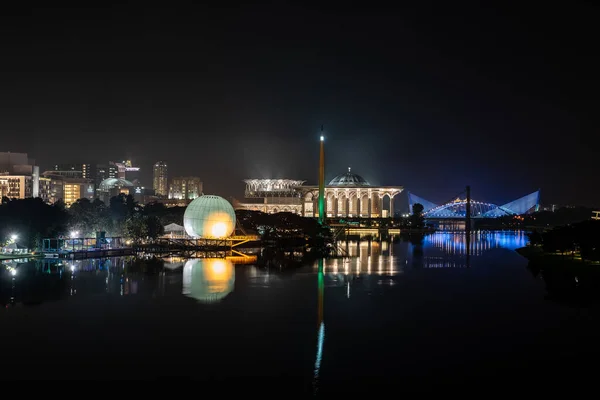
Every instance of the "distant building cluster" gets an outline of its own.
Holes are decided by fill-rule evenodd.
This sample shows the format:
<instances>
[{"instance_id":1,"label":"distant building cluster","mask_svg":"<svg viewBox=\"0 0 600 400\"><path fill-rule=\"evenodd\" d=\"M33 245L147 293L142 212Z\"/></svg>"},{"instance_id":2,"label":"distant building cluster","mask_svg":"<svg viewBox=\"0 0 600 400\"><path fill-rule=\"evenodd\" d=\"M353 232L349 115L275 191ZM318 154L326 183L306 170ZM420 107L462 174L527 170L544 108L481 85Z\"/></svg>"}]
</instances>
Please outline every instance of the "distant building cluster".
<instances>
[{"instance_id":1,"label":"distant building cluster","mask_svg":"<svg viewBox=\"0 0 600 400\"><path fill-rule=\"evenodd\" d=\"M0 152L0 199L6 198L11 199L40 198L51 205L61 200L68 207L78 200L84 198L91 200L98 199L108 203L111 197L121 194L131 195L139 202L143 204L154 201L163 203L168 206L185 206L203 193L203 183L199 177L191 176L168 178L168 164L163 161L156 162L153 167L153 178L151 187L144 186L140 176L140 167L133 164L131 160L117 162L111 161L99 164L87 163L59 163L54 165L52 169L41 172L36 162L25 153Z\"/></svg>"}]
</instances>

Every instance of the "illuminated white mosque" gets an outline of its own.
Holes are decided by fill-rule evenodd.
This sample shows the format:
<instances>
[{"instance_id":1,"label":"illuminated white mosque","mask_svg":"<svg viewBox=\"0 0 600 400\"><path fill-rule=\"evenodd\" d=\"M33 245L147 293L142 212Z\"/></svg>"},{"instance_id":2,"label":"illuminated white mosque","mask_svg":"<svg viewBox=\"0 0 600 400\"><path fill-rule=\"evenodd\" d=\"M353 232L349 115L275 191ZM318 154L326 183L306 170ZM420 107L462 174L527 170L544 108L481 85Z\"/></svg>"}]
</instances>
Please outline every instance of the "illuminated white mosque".
<instances>
[{"instance_id":1,"label":"illuminated white mosque","mask_svg":"<svg viewBox=\"0 0 600 400\"><path fill-rule=\"evenodd\" d=\"M325 209L327 217L370 218L385 218L394 216L394 198L403 191L403 186L376 186L371 184L361 176L353 172L349 167L348 171L333 178L325 187ZM305 181L288 179L246 179L245 202L234 203L235 209L248 209L267 213L288 212L307 217L318 217L318 186L305 185Z\"/></svg>"}]
</instances>

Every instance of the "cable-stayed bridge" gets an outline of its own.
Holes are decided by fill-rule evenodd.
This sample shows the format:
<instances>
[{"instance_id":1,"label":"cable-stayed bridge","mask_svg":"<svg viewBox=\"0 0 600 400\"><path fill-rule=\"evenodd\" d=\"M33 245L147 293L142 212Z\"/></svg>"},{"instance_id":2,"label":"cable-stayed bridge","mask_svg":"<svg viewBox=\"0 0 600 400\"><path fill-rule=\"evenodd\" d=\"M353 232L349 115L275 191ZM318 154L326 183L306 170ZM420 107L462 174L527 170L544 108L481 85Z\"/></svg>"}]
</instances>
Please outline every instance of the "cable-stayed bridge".
<instances>
[{"instance_id":1,"label":"cable-stayed bridge","mask_svg":"<svg viewBox=\"0 0 600 400\"><path fill-rule=\"evenodd\" d=\"M499 205L478 201L474 199L470 199L470 218L495 218L514 215L522 215L537 211L539 207L540 193L539 190L505 204ZM424 207L423 214L426 219L467 219L467 198L462 196L465 192L461 192L451 200L439 205L411 193L408 194L410 211L412 213L413 209L413 205L419 203Z\"/></svg>"}]
</instances>

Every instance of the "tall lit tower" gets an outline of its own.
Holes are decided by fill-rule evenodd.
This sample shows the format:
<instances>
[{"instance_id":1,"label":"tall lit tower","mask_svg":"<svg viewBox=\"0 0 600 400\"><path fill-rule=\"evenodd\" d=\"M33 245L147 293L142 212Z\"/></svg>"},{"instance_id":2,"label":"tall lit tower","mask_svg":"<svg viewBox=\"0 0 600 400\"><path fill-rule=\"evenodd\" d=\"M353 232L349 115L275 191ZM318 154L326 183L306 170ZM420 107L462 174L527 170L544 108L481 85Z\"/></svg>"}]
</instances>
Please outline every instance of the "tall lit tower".
<instances>
[{"instance_id":1,"label":"tall lit tower","mask_svg":"<svg viewBox=\"0 0 600 400\"><path fill-rule=\"evenodd\" d=\"M324 166L325 160L324 147L324 143L323 126L321 127L320 146L320 154L319 177L319 182L318 205L318 212L319 216L318 220L321 225L323 225L325 220L325 194L324 185L325 175Z\"/></svg>"},{"instance_id":2,"label":"tall lit tower","mask_svg":"<svg viewBox=\"0 0 600 400\"><path fill-rule=\"evenodd\" d=\"M156 195L165 197L168 195L167 174L167 165L164 161L159 161L154 164L153 171L153 188Z\"/></svg>"}]
</instances>

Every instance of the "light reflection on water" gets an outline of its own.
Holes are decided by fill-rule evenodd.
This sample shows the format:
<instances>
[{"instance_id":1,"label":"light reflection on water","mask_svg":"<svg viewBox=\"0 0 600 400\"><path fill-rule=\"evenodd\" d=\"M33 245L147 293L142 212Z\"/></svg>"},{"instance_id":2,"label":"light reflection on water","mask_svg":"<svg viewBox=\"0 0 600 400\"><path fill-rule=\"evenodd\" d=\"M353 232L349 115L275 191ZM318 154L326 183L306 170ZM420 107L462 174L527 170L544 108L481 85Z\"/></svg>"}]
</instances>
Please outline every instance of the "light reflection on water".
<instances>
[{"instance_id":1,"label":"light reflection on water","mask_svg":"<svg viewBox=\"0 0 600 400\"><path fill-rule=\"evenodd\" d=\"M183 286L182 293L187 296L204 303L212 303L217 302L223 299L234 290L235 278L235 268L231 261L224 259L205 258L188 260L183 268Z\"/></svg>"},{"instance_id":2,"label":"light reflection on water","mask_svg":"<svg viewBox=\"0 0 600 400\"><path fill-rule=\"evenodd\" d=\"M513 317L514 312L489 312L490 306L503 305L494 292L479 284L493 282L502 285L497 293L515 294L514 284L523 278L511 267L498 276L504 279L490 279L478 269L497 254L511 263L517 258L509 251L494 253L497 248L513 249L527 244L524 232L496 232L474 233L471 242L471 270L451 271L467 266L465 233L444 233L401 239L391 242L373 240L342 243L340 256L288 271L262 268L255 265L238 265L226 259L177 259L153 260L128 257L64 262L61 266L57 261L21 263L15 277L2 271L0 301L15 298L18 305L60 300L65 303L80 301L77 307L40 307L40 314L50 310L58 316L51 321L61 321L69 335L57 335L52 328L40 333L40 337L51 337L52 344L64 336L68 341L101 338L111 344L98 353L98 360L116 360L116 368L122 363L119 357L105 357L106 349L117 348L109 338L144 338L144 342L157 346L158 351L141 351L147 358L140 359L128 373L150 370L149 377L164 365L152 364L151 353L180 354L191 360L194 366L182 365L180 375L196 373L196 354L201 355L203 365L210 369L206 374L245 376L251 371L311 378L313 392L327 393L328 387L337 390L336 379L353 371L352 389L378 365L397 364L404 359L409 372L427 367L427 363L440 365L435 357L447 357L439 348L460 349L460 353L448 352L447 359L452 361L467 354L479 359L481 349L477 346L466 353L472 333L490 326L489 339L474 342L497 344L497 317ZM392 383L400 374L383 367L381 374ZM526 318L515 318L513 324L521 329ZM463 330L448 339L447 332L463 326ZM22 358L28 363L40 350L34 347L30 356ZM16 308L3 314L8 317L20 315ZM505 310L515 311L514 303L508 301ZM65 346L52 346L60 356ZM84 307L88 322L80 324ZM91 357L79 350L72 356ZM174 357L168 367L178 366ZM304 380L294 387L308 386ZM115 335L112 330L119 330L123 335ZM454 345L462 337L466 342ZM524 294L519 301L529 301ZM35 313L27 309L22 315ZM481 323L479 318L490 318Z\"/></svg>"},{"instance_id":3,"label":"light reflection on water","mask_svg":"<svg viewBox=\"0 0 600 400\"><path fill-rule=\"evenodd\" d=\"M24 262L2 262L1 299L4 304L18 302L19 298L30 298L32 302L39 302L48 296L48 291L60 292L65 297L103 294L123 296L138 295L151 296L183 295L204 303L221 302L235 291L236 271L235 262L224 258L185 259L181 258L153 259L138 259L129 256L100 259L74 260L39 260ZM393 286L397 283L394 277L404 274L408 269L433 268L463 268L470 266L466 254L466 238L464 232L440 232L420 237L398 238L393 242L374 240L350 241L338 243L340 256L324 260L322 273L327 287L346 287L346 298L351 296L350 284L366 276L372 276L368 286ZM470 255L472 261L494 249L501 248L512 250L526 245L527 238L524 231L499 232L473 232L471 236ZM237 272L243 278L243 286L250 288L280 287L286 285L286 276L304 272L316 273L316 263L282 275L282 271L270 270L251 265L237 265ZM39 284L31 286L26 283L34 281Z\"/></svg>"},{"instance_id":4,"label":"light reflection on water","mask_svg":"<svg viewBox=\"0 0 600 400\"><path fill-rule=\"evenodd\" d=\"M338 276L340 280L344 281L343 276L367 274L372 275L393 275L402 274L405 268L409 267L418 268L461 268L468 267L469 261L467 257L467 239L464 232L437 232L429 235L400 238L396 243L375 240L347 241L338 244L338 252L339 258L330 259L325 261L325 273L332 277ZM478 257L493 249L501 249L513 250L525 246L528 239L525 231L479 231L470 233L469 257Z\"/></svg>"}]
</instances>

